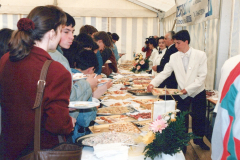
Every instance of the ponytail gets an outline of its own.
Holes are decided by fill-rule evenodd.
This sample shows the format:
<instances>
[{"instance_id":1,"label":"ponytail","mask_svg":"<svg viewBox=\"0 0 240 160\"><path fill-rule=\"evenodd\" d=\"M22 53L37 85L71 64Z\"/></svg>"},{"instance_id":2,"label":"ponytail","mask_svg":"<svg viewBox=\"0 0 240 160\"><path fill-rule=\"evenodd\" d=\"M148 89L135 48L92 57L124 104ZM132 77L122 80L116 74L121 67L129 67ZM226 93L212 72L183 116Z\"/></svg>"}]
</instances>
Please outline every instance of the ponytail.
<instances>
[{"instance_id":1,"label":"ponytail","mask_svg":"<svg viewBox=\"0 0 240 160\"><path fill-rule=\"evenodd\" d=\"M9 60L14 62L22 59L28 55L34 44L34 40L31 38L31 34L35 28L35 26L32 20L26 18L22 18L18 21L17 28L18 26L18 30L14 32L11 39L10 38L9 46L10 56L8 57L11 59Z\"/></svg>"},{"instance_id":2,"label":"ponytail","mask_svg":"<svg viewBox=\"0 0 240 160\"><path fill-rule=\"evenodd\" d=\"M35 43L35 41L41 41L43 37L46 33L52 29L56 31L57 31L57 28L61 25L65 25L66 23L66 16L64 12L58 7L50 5L46 6L40 6L36 7L31 11L27 17L28 18L21 18L18 22L17 26L18 30L14 32L10 40L9 45L9 55L10 53L9 59L14 62L22 59L29 55L31 50L33 47Z\"/></svg>"}]
</instances>

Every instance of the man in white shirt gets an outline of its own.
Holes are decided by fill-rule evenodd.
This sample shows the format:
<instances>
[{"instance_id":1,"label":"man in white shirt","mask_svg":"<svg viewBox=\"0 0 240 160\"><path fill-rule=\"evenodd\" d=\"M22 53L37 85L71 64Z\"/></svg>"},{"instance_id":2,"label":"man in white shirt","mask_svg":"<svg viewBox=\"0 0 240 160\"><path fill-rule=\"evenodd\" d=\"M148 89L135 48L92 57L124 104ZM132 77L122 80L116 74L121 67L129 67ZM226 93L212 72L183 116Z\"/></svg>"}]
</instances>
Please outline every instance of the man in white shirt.
<instances>
[{"instance_id":1,"label":"man in white shirt","mask_svg":"<svg viewBox=\"0 0 240 160\"><path fill-rule=\"evenodd\" d=\"M175 34L173 37L175 45L178 51L170 56L170 61L165 65L164 70L157 75L151 82L148 87L148 91L150 91L155 87L159 86L165 79L171 75L172 71L174 71L178 85L178 87L181 91L184 94L180 96L176 96L176 101L178 101L178 106L176 107L182 111L188 111L192 103L192 110L191 114L192 118L192 129L194 134L203 138L199 139L194 139L194 143L198 145L204 150L208 150L210 149L203 141L204 132L205 128L206 100L205 81L207 73L207 60L206 53L189 47L190 40L190 36L187 30L182 30ZM186 116L186 122L185 120L186 128L186 133L188 130L188 116Z\"/></svg>"}]
</instances>

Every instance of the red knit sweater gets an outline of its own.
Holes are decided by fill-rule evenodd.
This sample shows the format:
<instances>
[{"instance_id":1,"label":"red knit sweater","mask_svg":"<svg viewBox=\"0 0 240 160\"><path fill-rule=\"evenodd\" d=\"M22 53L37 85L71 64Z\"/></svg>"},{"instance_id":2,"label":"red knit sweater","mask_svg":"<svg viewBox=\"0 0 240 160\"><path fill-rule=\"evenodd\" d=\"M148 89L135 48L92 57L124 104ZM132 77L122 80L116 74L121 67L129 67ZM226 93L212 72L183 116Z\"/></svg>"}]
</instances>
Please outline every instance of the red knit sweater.
<instances>
[{"instance_id":1,"label":"red knit sweater","mask_svg":"<svg viewBox=\"0 0 240 160\"><path fill-rule=\"evenodd\" d=\"M31 109L33 107L36 95L37 83L39 79L42 67L45 61L51 59L48 53L40 48L34 46L30 54L23 59L17 62L13 62L9 61L9 55L8 53L3 56L0 62L0 81L1 95L2 117L2 133L0 137L0 147L1 151L4 155L0 154L0 159L15 159L29 144L33 142L34 132L34 123L35 111ZM66 135L70 133L73 128L71 119L68 108L71 86L71 74L59 63L54 61L50 65L46 79L46 84L42 104L42 121L41 148L43 149L52 147L58 144L57 134Z\"/></svg>"}]
</instances>

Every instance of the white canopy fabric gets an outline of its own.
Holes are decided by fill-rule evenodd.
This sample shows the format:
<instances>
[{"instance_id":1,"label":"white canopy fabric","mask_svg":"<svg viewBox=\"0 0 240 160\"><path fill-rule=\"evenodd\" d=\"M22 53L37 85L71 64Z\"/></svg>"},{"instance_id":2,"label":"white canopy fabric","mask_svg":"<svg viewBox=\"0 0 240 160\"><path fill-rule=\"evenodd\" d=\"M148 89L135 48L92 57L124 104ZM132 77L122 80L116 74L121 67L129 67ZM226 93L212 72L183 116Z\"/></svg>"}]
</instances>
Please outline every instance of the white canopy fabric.
<instances>
[{"instance_id":1,"label":"white canopy fabric","mask_svg":"<svg viewBox=\"0 0 240 160\"><path fill-rule=\"evenodd\" d=\"M12 1L6 0L2 0L0 1L1 5L0 12L2 14L27 14L35 7L41 5L52 5L54 4L60 7L65 11L72 15L73 16L106 17L157 17L157 13L150 10L139 5L133 3L127 0L87 0L89 1L83 0L43 0L39 1L35 0L10 0Z\"/></svg>"},{"instance_id":2,"label":"white canopy fabric","mask_svg":"<svg viewBox=\"0 0 240 160\"><path fill-rule=\"evenodd\" d=\"M175 4L175 0L137 0L145 4L157 9L165 12L172 8Z\"/></svg>"}]
</instances>

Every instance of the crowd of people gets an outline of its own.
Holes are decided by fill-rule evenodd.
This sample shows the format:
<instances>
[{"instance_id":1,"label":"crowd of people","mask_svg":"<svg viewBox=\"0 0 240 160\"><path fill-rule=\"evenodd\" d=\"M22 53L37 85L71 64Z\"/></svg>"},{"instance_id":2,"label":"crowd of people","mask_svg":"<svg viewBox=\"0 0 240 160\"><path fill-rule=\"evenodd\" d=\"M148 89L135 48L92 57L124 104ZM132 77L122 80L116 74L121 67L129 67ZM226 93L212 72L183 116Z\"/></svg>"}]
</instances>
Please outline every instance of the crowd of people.
<instances>
[{"instance_id":1,"label":"crowd of people","mask_svg":"<svg viewBox=\"0 0 240 160\"><path fill-rule=\"evenodd\" d=\"M108 77L112 72L119 73L117 66L119 58L123 55L118 53L116 43L120 37L115 33L99 31L94 27L90 25L86 25L82 26L77 36L74 36L75 28L75 21L73 17L58 7L49 5L36 7L30 12L26 18L21 18L17 24L18 29L15 31L5 28L0 31L0 78L1 114L0 159L16 159L32 151L33 149L35 111L32 109L36 97L37 85L42 67L46 60L54 60L51 64L48 71L46 79L46 85L42 102L41 148L46 149L51 148L59 143L58 138L59 135L64 136L64 140L69 142L74 143L77 138L90 133L89 126L93 125L96 117L97 108L78 110L68 108L69 101L92 101L93 98L98 98L104 94L112 85L111 80L102 86L98 86L98 79L102 78L102 73ZM193 133L200 138L194 139L194 143L198 145L205 150L209 150L209 147L205 144L203 140L205 125L206 101L205 81L207 73L207 58L206 53L195 49L189 46L190 42L190 36L187 30L183 30L176 33L172 31L167 32L165 36L160 37L152 36L146 39L145 44L142 50L153 64L151 71L154 78L148 86L146 90L151 91L154 87L165 88L179 88L184 95L178 96L174 96L178 103L177 108L183 111L189 111L191 105L192 127ZM87 79L82 79L74 82L72 75L76 73L83 73L88 76ZM188 126L188 116L186 116L186 133ZM171 99L171 97L164 97L166 100ZM222 81L226 82L226 78Z\"/></svg>"},{"instance_id":2,"label":"crowd of people","mask_svg":"<svg viewBox=\"0 0 240 160\"><path fill-rule=\"evenodd\" d=\"M64 136L64 140L70 142L75 143L76 138L83 136L90 133L89 126L92 125L96 117L97 108L78 110L68 108L69 101L92 101L93 98L98 98L106 92L112 85L111 80L102 86L98 86L98 79L102 78L102 73L108 76L113 72L118 72L117 63L120 57L115 43L119 40L119 36L115 33L107 33L103 31L99 31L94 27L90 25L86 25L82 26L77 36L74 36L75 28L75 21L73 17L58 7L49 5L36 7L30 12L26 18L21 18L17 24L18 29L14 31L7 28L0 30L0 43L1 47L0 52L1 56L0 67L1 110L2 114L1 119L0 152L0 159L16 159L32 151L33 149L34 127L34 121L35 111L32 109L34 104L37 90L37 85L43 65L46 60L54 60L51 64L48 71L46 79L46 84L42 101L42 115L41 119L42 123L41 132L41 148L46 149L51 148L59 143L58 136ZM83 73L88 76L87 79L82 79L74 82L72 76L75 73ZM112 63L106 63L109 59Z\"/></svg>"}]
</instances>

